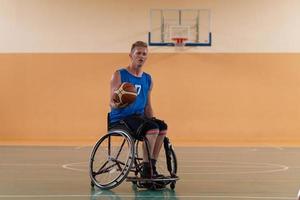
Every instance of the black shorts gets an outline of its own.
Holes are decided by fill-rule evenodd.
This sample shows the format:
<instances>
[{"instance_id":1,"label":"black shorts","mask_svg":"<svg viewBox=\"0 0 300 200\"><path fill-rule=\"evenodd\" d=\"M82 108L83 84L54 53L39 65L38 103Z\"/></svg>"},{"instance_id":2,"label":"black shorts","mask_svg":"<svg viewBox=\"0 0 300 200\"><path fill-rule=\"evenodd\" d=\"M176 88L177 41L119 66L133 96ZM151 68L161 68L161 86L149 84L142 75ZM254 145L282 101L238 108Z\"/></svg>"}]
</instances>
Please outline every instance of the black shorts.
<instances>
[{"instance_id":1,"label":"black shorts","mask_svg":"<svg viewBox=\"0 0 300 200\"><path fill-rule=\"evenodd\" d=\"M109 129L112 129L116 127L118 128L122 128L129 129L130 132L134 138L138 139L142 139L148 131L154 130L159 131L159 135L165 135L167 130L167 124L162 120L161 120L154 118L149 119L144 116L138 115L131 115L117 122L111 123L109 125Z\"/></svg>"}]
</instances>

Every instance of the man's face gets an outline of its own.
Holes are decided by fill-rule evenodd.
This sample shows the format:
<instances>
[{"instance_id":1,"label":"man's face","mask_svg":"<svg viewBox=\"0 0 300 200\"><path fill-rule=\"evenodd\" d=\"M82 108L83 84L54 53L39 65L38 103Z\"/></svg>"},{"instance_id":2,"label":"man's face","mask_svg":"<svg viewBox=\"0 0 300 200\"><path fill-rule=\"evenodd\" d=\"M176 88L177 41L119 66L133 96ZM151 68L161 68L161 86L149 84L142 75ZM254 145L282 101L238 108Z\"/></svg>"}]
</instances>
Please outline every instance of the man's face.
<instances>
[{"instance_id":1,"label":"man's face","mask_svg":"<svg viewBox=\"0 0 300 200\"><path fill-rule=\"evenodd\" d=\"M143 66L143 65L147 59L148 55L148 49L145 47L135 47L130 54L131 59L132 63L135 68L139 68Z\"/></svg>"}]
</instances>

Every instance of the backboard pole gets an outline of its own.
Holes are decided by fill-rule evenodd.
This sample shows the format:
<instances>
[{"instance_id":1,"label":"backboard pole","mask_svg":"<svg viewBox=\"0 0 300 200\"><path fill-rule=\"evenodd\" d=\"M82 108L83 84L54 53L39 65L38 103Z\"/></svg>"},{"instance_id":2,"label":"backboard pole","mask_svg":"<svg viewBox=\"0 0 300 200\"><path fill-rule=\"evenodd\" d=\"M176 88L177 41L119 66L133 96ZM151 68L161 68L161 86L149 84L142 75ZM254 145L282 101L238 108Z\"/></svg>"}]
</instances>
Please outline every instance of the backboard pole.
<instances>
[{"instance_id":1,"label":"backboard pole","mask_svg":"<svg viewBox=\"0 0 300 200\"><path fill-rule=\"evenodd\" d=\"M164 32L165 34L165 32L164 28L165 29L164 19L163 10L161 10L161 41L164 42L165 42L164 34L165 36Z\"/></svg>"},{"instance_id":2,"label":"backboard pole","mask_svg":"<svg viewBox=\"0 0 300 200\"><path fill-rule=\"evenodd\" d=\"M199 42L199 38L200 40L199 35L200 34L199 31L200 29L199 24L200 12L198 9L197 13L196 24L196 40L198 44Z\"/></svg>"},{"instance_id":3,"label":"backboard pole","mask_svg":"<svg viewBox=\"0 0 300 200\"><path fill-rule=\"evenodd\" d=\"M179 10L179 25L183 24L182 23L182 10Z\"/></svg>"}]
</instances>

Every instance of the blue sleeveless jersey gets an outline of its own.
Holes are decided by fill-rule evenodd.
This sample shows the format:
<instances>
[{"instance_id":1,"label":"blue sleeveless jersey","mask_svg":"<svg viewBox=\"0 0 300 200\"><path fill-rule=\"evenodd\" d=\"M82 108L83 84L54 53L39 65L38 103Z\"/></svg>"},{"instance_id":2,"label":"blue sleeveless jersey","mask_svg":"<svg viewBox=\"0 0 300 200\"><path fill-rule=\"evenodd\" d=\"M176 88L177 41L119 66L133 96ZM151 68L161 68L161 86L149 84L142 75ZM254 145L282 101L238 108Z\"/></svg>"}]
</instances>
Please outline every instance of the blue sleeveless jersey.
<instances>
[{"instance_id":1,"label":"blue sleeveless jersey","mask_svg":"<svg viewBox=\"0 0 300 200\"><path fill-rule=\"evenodd\" d=\"M141 77L137 77L131 74L125 69L120 69L119 71L121 78L121 83L126 82L128 82L134 85L136 89L138 94L136 99L133 103L128 106L124 108L112 108L110 113L109 116L110 123L113 123L123 119L128 116L135 114L142 115L144 115L144 110L147 102L148 94L150 89L151 83L151 76L148 74L144 72L143 73Z\"/></svg>"}]
</instances>

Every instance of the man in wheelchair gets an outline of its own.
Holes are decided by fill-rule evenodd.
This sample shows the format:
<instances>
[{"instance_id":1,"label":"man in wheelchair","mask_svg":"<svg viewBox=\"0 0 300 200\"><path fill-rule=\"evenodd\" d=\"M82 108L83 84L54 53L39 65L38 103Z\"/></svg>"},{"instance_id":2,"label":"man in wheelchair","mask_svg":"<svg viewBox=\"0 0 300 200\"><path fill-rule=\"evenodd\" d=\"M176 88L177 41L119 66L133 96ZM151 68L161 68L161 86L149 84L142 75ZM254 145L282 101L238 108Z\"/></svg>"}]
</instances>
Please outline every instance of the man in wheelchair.
<instances>
[{"instance_id":1,"label":"man in wheelchair","mask_svg":"<svg viewBox=\"0 0 300 200\"><path fill-rule=\"evenodd\" d=\"M176 182L180 178L176 175L177 171L177 161L175 153L169 140L166 136L167 130L167 125L164 121L154 118L151 102L151 92L153 83L150 75L142 71L142 67L147 59L148 51L147 43L138 41L133 44L129 55L131 59L130 65L118 70L113 74L111 82L111 95L110 102L111 110L108 116L108 132L99 139L93 148L90 157L89 165L91 182L92 189L96 186L101 189L111 189L116 187L121 184L124 180L131 182L136 186L140 188L157 189L163 188L169 184L171 189L175 189ZM156 163L162 146L164 151L165 159L160 158L160 162ZM157 166L161 172L166 173L163 175L158 173ZM127 176L130 172L134 173L134 176ZM138 150L141 146L142 151ZM128 100L128 93L130 98Z\"/></svg>"},{"instance_id":2,"label":"man in wheelchair","mask_svg":"<svg viewBox=\"0 0 300 200\"><path fill-rule=\"evenodd\" d=\"M112 127L116 125L121 126L127 126L131 131L133 137L137 139L144 137L147 139L149 146L149 153L144 141L143 145L143 166L141 174L141 178L156 178L163 177L163 175L159 174L156 168L156 163L165 137L167 132L167 125L164 121L154 118L153 110L151 104L151 91L153 87L153 82L150 75L144 72L142 68L148 57L148 48L146 42L138 41L133 44L129 55L131 60L130 64L128 66L118 70L113 75L111 81L111 94L110 103L111 111L109 114L109 127ZM132 104L126 105L116 101L113 97L114 93L125 81L134 85L137 91L137 95L136 99ZM148 159L148 152L150 157Z\"/></svg>"}]
</instances>

